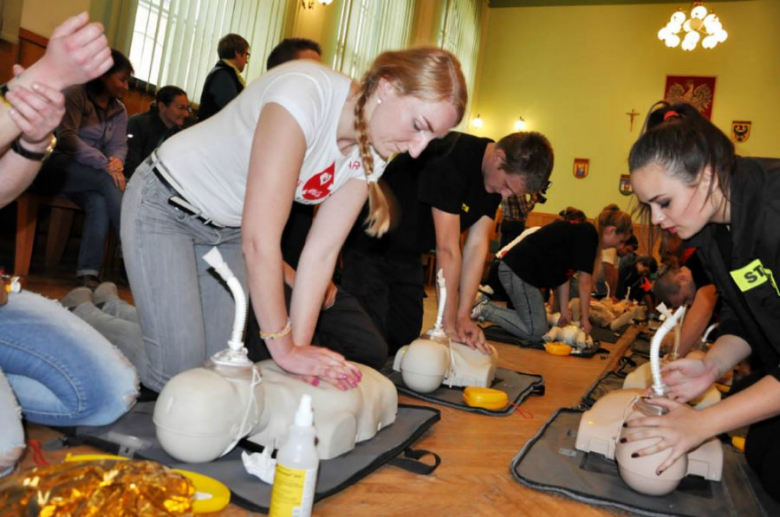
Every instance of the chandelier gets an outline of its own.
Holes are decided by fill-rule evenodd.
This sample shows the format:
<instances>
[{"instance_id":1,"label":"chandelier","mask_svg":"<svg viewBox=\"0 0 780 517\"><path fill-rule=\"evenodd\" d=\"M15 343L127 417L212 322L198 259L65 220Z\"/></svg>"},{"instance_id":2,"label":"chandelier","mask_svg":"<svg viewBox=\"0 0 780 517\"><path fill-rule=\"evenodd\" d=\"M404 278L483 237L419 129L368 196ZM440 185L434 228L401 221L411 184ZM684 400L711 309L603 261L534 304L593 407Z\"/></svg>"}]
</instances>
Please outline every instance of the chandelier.
<instances>
[{"instance_id":1,"label":"chandelier","mask_svg":"<svg viewBox=\"0 0 780 517\"><path fill-rule=\"evenodd\" d=\"M679 45L685 51L693 51L701 40L701 47L710 50L727 39L728 34L723 28L718 16L711 12L699 1L694 1L689 12L680 9L672 15L669 23L658 32L658 38L666 43L667 47L674 48Z\"/></svg>"}]
</instances>

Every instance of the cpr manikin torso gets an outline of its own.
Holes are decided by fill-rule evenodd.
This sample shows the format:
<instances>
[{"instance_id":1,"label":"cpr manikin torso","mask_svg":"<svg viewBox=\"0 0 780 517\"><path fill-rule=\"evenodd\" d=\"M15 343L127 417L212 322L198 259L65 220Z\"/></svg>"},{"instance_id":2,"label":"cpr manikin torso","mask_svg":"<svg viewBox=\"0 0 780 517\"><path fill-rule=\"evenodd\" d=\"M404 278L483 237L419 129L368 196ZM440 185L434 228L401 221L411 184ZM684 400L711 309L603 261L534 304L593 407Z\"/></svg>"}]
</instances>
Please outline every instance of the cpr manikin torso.
<instances>
[{"instance_id":1,"label":"cpr manikin torso","mask_svg":"<svg viewBox=\"0 0 780 517\"><path fill-rule=\"evenodd\" d=\"M630 457L634 452L657 443L660 439L654 438L623 443L619 442L624 422L645 416L662 415L662 407L650 405L641 398L645 389L623 389L609 393L597 401L593 407L582 415L575 444L576 449L586 452L602 454L609 459L616 459L621 478L634 490L649 495L665 495L675 490L682 478L689 474L699 475L708 480L721 481L723 461L723 450L717 438L712 438L680 458L659 476L655 473L658 467L669 455L667 451L636 458ZM660 374L659 353L661 341L665 335L684 313L682 308L664 323L653 338L651 349L651 361L653 372L653 390L656 396L663 396L664 388Z\"/></svg>"},{"instance_id":2,"label":"cpr manikin torso","mask_svg":"<svg viewBox=\"0 0 780 517\"><path fill-rule=\"evenodd\" d=\"M491 354L484 354L461 343L455 342L448 338L442 329L441 323L446 299L446 287L441 269L436 277L439 291L439 305L435 327L427 332L420 338L399 350L395 357L393 369L401 372L404 383L407 387L420 393L429 393L444 385L450 387L465 387L469 386L490 387L494 379L498 355L496 349L490 344Z\"/></svg>"},{"instance_id":3,"label":"cpr manikin torso","mask_svg":"<svg viewBox=\"0 0 780 517\"><path fill-rule=\"evenodd\" d=\"M240 439L248 436L250 440L261 445L277 448L281 445L303 394L311 395L317 439L319 459L329 459L351 451L357 442L370 439L379 431L395 421L397 410L397 393L393 384L385 377L368 366L355 364L361 371L362 379L357 388L345 391L324 383L317 388L284 372L271 360L255 364L247 360L241 339L246 311L246 300L238 282L224 263L212 256L207 259L227 281L236 300L237 314L235 329L228 349L216 354L203 367L186 371L171 379L160 394L155 407L154 421L160 443L171 456L186 462L204 462L213 460L230 451Z\"/></svg>"}]
</instances>

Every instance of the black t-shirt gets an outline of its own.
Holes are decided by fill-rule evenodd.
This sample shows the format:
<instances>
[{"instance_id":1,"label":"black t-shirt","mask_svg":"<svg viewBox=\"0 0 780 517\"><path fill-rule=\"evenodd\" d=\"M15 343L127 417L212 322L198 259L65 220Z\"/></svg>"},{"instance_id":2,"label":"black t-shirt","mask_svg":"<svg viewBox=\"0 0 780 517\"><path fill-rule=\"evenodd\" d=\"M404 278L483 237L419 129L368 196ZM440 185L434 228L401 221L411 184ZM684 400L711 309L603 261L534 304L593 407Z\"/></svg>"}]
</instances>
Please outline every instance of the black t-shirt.
<instances>
[{"instance_id":1,"label":"black t-shirt","mask_svg":"<svg viewBox=\"0 0 780 517\"><path fill-rule=\"evenodd\" d=\"M491 140L457 132L451 132L442 139L432 141L417 160L405 153L394 158L388 165L381 180L389 191L395 219L393 228L380 239L369 237L364 230L365 209L351 233L346 245L347 248L371 254L380 254L394 258L418 260L420 254L435 248L435 231L430 207L460 216L461 232L469 228L484 215L494 217L501 199L499 194L490 194L485 191L482 173L482 162L486 148Z\"/></svg>"},{"instance_id":2,"label":"black t-shirt","mask_svg":"<svg viewBox=\"0 0 780 517\"><path fill-rule=\"evenodd\" d=\"M554 288L563 284L578 270L592 275L598 246L598 234L594 226L589 223L574 224L564 221L556 221L529 235L507 253L503 259L507 266L524 281L538 288Z\"/></svg>"}]
</instances>

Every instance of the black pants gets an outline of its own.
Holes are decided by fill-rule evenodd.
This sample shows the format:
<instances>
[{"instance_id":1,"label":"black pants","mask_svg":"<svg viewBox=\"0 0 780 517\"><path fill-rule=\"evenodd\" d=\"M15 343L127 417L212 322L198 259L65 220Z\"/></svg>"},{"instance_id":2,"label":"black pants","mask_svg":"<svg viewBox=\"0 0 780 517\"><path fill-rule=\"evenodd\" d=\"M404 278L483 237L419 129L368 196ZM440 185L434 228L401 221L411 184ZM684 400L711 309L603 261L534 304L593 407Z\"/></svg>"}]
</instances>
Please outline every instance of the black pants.
<instances>
[{"instance_id":1,"label":"black pants","mask_svg":"<svg viewBox=\"0 0 780 517\"><path fill-rule=\"evenodd\" d=\"M423 317L424 275L420 257L407 260L400 260L383 256L369 255L352 250L344 250L343 257L342 286L357 298L387 341L390 355L394 355L400 347L407 345L420 336Z\"/></svg>"},{"instance_id":2,"label":"black pants","mask_svg":"<svg viewBox=\"0 0 780 517\"><path fill-rule=\"evenodd\" d=\"M382 335L361 306L357 299L343 289L339 288L334 305L320 313L315 331L314 344L340 353L348 360L379 369L384 365L388 357L388 346ZM271 358L265 343L259 336L259 326L250 305L248 320L246 344L250 360L257 361ZM285 293L289 307L291 290L285 285Z\"/></svg>"}]
</instances>

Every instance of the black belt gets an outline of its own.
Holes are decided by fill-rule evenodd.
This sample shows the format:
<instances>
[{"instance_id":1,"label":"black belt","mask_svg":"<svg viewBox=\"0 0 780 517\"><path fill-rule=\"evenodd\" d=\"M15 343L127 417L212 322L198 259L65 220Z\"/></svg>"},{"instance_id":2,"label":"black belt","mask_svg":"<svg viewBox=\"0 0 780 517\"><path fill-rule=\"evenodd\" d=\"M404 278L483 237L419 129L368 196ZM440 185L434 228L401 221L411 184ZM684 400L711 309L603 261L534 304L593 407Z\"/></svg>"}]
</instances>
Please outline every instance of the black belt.
<instances>
[{"instance_id":1,"label":"black belt","mask_svg":"<svg viewBox=\"0 0 780 517\"><path fill-rule=\"evenodd\" d=\"M150 156L147 160L147 164L151 165L151 169L160 182L174 194L168 200L169 204L179 210L190 215L194 216L205 225L220 229L227 227L215 222L211 219L203 216L201 212L180 195L178 190L174 187L162 172L157 168L155 160Z\"/></svg>"}]
</instances>

